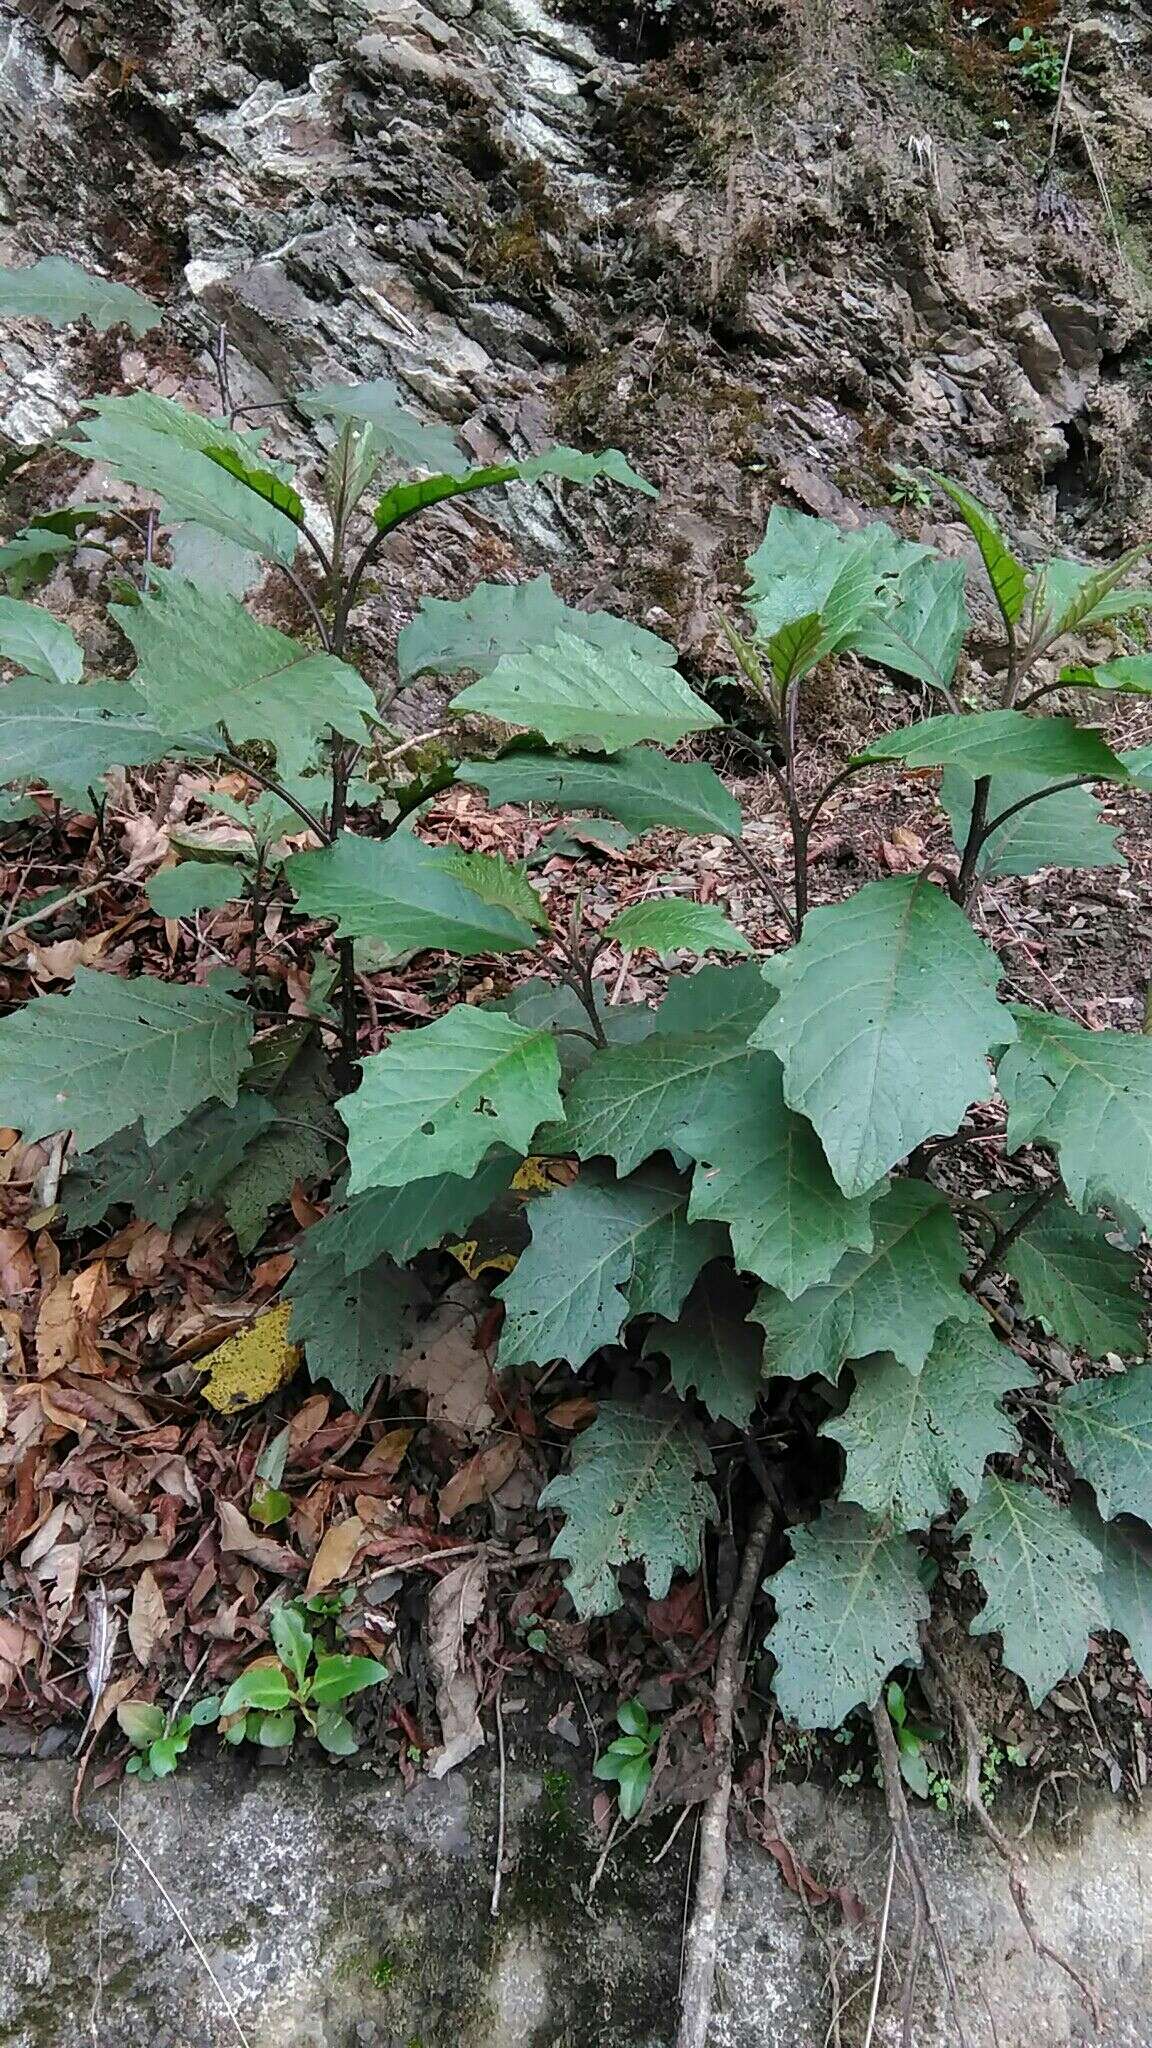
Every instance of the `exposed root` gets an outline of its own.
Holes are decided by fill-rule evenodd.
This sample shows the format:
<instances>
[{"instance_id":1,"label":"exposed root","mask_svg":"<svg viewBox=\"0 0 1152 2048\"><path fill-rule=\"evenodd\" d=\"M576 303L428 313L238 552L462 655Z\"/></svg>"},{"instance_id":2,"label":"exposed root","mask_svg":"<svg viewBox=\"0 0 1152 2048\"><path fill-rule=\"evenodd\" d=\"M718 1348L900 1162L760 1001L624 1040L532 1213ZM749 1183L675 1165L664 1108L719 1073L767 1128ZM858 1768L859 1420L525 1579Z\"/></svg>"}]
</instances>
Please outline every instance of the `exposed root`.
<instances>
[{"instance_id":1,"label":"exposed root","mask_svg":"<svg viewBox=\"0 0 1152 2048\"><path fill-rule=\"evenodd\" d=\"M968 2048L951 1959L936 1914L924 1867L912 1828L900 1770L898 1749L885 1702L882 1698L872 1710L871 1717L880 1757L885 1801L899 1856L911 1892L914 1914L913 1933L906 1965L901 2007L903 2048L912 2048L912 2006L924 1941L925 1926L930 1931L950 2007L958 2048Z\"/></svg>"}]
</instances>

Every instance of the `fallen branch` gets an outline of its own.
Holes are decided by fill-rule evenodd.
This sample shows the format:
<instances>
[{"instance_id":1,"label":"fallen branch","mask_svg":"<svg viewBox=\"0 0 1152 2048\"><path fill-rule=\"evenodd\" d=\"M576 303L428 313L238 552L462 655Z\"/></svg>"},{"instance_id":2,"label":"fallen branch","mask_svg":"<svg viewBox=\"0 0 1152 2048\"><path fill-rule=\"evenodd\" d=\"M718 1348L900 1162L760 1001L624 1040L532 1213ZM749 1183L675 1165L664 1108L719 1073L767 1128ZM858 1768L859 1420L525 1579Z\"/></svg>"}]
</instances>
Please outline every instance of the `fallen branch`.
<instances>
[{"instance_id":1,"label":"fallen branch","mask_svg":"<svg viewBox=\"0 0 1152 2048\"><path fill-rule=\"evenodd\" d=\"M771 1504L763 1504L752 1527L719 1650L714 1687L716 1727L716 1755L720 1771L718 1784L706 1803L699 1832L699 1858L692 1923L687 1946L676 2048L704 2048L712 2011L719 1923L727 1872L727 1824L732 1785L733 1719L742 1665L742 1645L760 1575L773 1515Z\"/></svg>"},{"instance_id":2,"label":"fallen branch","mask_svg":"<svg viewBox=\"0 0 1152 2048\"><path fill-rule=\"evenodd\" d=\"M1101 2023L1101 2009L1096 1990L1069 1958L1040 1935L1030 1904L1025 1864L1026 1854L1019 1842L1013 1842L991 1817L980 1786L985 1746L984 1738L958 1684L932 1645L924 1646L929 1666L946 1694L964 1741L966 1762L963 1796L967 1809L1005 1865L1010 1895L1035 1954L1055 1964L1076 1984L1091 2013L1094 2027L1099 2030Z\"/></svg>"},{"instance_id":3,"label":"fallen branch","mask_svg":"<svg viewBox=\"0 0 1152 2048\"><path fill-rule=\"evenodd\" d=\"M955 2027L955 2036L960 2048L968 2048L950 1956L939 1925L924 1865L914 1836L904 1790L896 1741L885 1701L882 1697L870 1712L880 1758L885 1801L900 1860L912 1894L914 1914L914 1929L906 1965L902 2005L902 2038L906 2048L912 2048L912 2005L923 1945L925 1924L931 1934Z\"/></svg>"}]
</instances>

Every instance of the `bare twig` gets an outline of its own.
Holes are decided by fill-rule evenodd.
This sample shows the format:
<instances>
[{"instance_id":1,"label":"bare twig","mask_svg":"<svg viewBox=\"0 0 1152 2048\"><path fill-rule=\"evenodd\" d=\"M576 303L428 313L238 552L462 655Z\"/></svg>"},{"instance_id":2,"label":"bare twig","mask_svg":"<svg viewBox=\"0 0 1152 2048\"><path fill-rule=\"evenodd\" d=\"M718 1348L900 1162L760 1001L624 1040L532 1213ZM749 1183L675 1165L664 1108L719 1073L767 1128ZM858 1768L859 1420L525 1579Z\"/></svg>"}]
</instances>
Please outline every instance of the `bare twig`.
<instances>
[{"instance_id":1,"label":"bare twig","mask_svg":"<svg viewBox=\"0 0 1152 2048\"><path fill-rule=\"evenodd\" d=\"M501 1689L498 1684L494 1702L499 1764L497 1835L494 1872L490 1906L491 1917L499 1916L505 1847L507 1771L504 1721Z\"/></svg>"},{"instance_id":2,"label":"bare twig","mask_svg":"<svg viewBox=\"0 0 1152 2048\"><path fill-rule=\"evenodd\" d=\"M403 740L378 757L375 765L382 766L400 757L410 750L438 739L446 732L447 728L440 726Z\"/></svg>"},{"instance_id":3,"label":"bare twig","mask_svg":"<svg viewBox=\"0 0 1152 2048\"><path fill-rule=\"evenodd\" d=\"M870 2048L873 2041L878 2013L883 1971L887 1945L887 1936L893 1892L898 1849L896 1834L893 1832L882 1912L877 1935L876 1957L871 1997L863 2048Z\"/></svg>"},{"instance_id":4,"label":"bare twig","mask_svg":"<svg viewBox=\"0 0 1152 2048\"><path fill-rule=\"evenodd\" d=\"M109 1817L125 1845L149 1877L180 1927L212 1984L230 2021L241 2048L251 2048L251 2044L204 1950L181 1911L153 1867L124 1828L115 1813Z\"/></svg>"},{"instance_id":5,"label":"bare twig","mask_svg":"<svg viewBox=\"0 0 1152 2048\"><path fill-rule=\"evenodd\" d=\"M1040 181L1041 185L1045 184L1052 172L1059 143L1062 119L1073 47L1075 26L1069 28L1055 107L1051 126L1048 152Z\"/></svg>"},{"instance_id":6,"label":"bare twig","mask_svg":"<svg viewBox=\"0 0 1152 2048\"><path fill-rule=\"evenodd\" d=\"M720 1644L713 1687L719 1781L705 1805L700 1831L700 1848L693 1914L682 1987L681 2012L675 2048L704 2048L712 2011L720 1915L727 1872L727 1826L733 1776L733 1721L742 1668L743 1640L759 1580L773 1517L772 1505L764 1503L754 1521L744 1553L741 1571Z\"/></svg>"}]
</instances>

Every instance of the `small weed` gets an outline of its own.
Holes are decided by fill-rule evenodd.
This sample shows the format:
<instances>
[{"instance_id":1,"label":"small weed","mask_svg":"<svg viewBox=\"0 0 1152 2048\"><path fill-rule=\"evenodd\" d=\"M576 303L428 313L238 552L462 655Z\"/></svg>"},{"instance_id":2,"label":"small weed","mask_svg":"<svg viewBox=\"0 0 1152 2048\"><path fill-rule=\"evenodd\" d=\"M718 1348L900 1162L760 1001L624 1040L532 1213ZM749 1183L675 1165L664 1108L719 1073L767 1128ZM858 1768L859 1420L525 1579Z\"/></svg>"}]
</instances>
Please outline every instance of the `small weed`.
<instances>
[{"instance_id":1,"label":"small weed","mask_svg":"<svg viewBox=\"0 0 1152 2048\"><path fill-rule=\"evenodd\" d=\"M652 1760L660 1732L638 1699L623 1702L617 1714L617 1721L622 1733L596 1763L593 1774L599 1779L616 1782L620 1817L626 1820L632 1819L641 1809L652 1775Z\"/></svg>"},{"instance_id":2,"label":"small weed","mask_svg":"<svg viewBox=\"0 0 1152 2048\"><path fill-rule=\"evenodd\" d=\"M1028 25L1008 41L1008 52L1017 59L1017 74L1035 94L1046 97L1053 97L1059 92L1063 69L1063 54L1059 47Z\"/></svg>"}]
</instances>

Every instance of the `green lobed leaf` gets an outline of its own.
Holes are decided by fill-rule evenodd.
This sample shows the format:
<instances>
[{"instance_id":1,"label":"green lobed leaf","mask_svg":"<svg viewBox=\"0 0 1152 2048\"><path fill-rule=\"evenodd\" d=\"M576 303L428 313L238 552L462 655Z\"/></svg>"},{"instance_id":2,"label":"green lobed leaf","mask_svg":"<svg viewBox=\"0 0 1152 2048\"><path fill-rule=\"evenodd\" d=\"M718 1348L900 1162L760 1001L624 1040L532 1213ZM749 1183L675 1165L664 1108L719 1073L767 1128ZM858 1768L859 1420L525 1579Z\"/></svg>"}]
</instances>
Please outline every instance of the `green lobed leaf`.
<instances>
[{"instance_id":1,"label":"green lobed leaf","mask_svg":"<svg viewBox=\"0 0 1152 2048\"><path fill-rule=\"evenodd\" d=\"M675 1318L703 1266L726 1249L722 1233L714 1226L687 1223L684 1179L660 1163L618 1181L605 1169L589 1169L572 1183L526 1205L532 1240L509 1276L495 1291L507 1310L497 1358L501 1369L518 1364L545 1364L557 1358L577 1367L603 1345L615 1343L629 1317L647 1312Z\"/></svg>"},{"instance_id":2,"label":"green lobed leaf","mask_svg":"<svg viewBox=\"0 0 1152 2048\"><path fill-rule=\"evenodd\" d=\"M63 685L77 684L83 675L83 653L73 631L42 607L21 602L11 597L0 597L0 658L11 662L24 672Z\"/></svg>"},{"instance_id":3,"label":"green lobed leaf","mask_svg":"<svg viewBox=\"0 0 1152 2048\"><path fill-rule=\"evenodd\" d=\"M0 828L29 821L40 816L39 808L33 799L24 795L0 789Z\"/></svg>"},{"instance_id":4,"label":"green lobed leaf","mask_svg":"<svg viewBox=\"0 0 1152 2048\"><path fill-rule=\"evenodd\" d=\"M1132 1254L1109 1240L1111 1226L1092 1214L1080 1215L1066 1203L1058 1202L1037 1213L1019 1238L1001 1255L1001 1268L1017 1282L1025 1314L1042 1319L1064 1343L1098 1357L1107 1351L1133 1357L1146 1351L1142 1303L1134 1289L1140 1268ZM1001 1228L1009 1227L1027 1205L1026 1199L993 1194L981 1200Z\"/></svg>"},{"instance_id":5,"label":"green lobed leaf","mask_svg":"<svg viewBox=\"0 0 1152 2048\"><path fill-rule=\"evenodd\" d=\"M1021 1007L1013 1011L1019 1037L999 1061L998 1082L1009 1109L1007 1140L1010 1149L1039 1140L1055 1147L1070 1200L1083 1212L1102 1206L1130 1210L1152 1231L1152 1036L1108 1030L1092 1031L1068 1020Z\"/></svg>"},{"instance_id":6,"label":"green lobed leaf","mask_svg":"<svg viewBox=\"0 0 1152 2048\"><path fill-rule=\"evenodd\" d=\"M453 711L478 713L538 730L548 742L575 742L591 750L611 752L643 740L670 744L691 732L709 729L722 723L721 717L691 691L677 671L622 649L603 650L568 633L559 633L551 646L541 652L504 657L488 675L470 685L451 702Z\"/></svg>"},{"instance_id":7,"label":"green lobed leaf","mask_svg":"<svg viewBox=\"0 0 1152 2048\"><path fill-rule=\"evenodd\" d=\"M339 1126L328 1096L325 1065L313 1051L296 1060L271 1096L272 1119L259 1130L216 1193L242 1253L248 1254L260 1240L272 1210L288 1202L297 1180L309 1186L328 1174Z\"/></svg>"},{"instance_id":8,"label":"green lobed leaf","mask_svg":"<svg viewBox=\"0 0 1152 2048\"><path fill-rule=\"evenodd\" d=\"M1125 1511L1152 1521L1152 1365L1143 1364L1110 1376L1085 1378L1063 1392L1053 1411L1052 1422L1077 1473L1092 1486L1102 1516L1109 1520Z\"/></svg>"},{"instance_id":9,"label":"green lobed leaf","mask_svg":"<svg viewBox=\"0 0 1152 2048\"><path fill-rule=\"evenodd\" d=\"M161 323L162 311L136 289L91 273L69 259L49 255L22 267L0 267L0 313L21 318L45 319L54 329L87 319L100 334L118 325L127 325L137 339Z\"/></svg>"},{"instance_id":10,"label":"green lobed leaf","mask_svg":"<svg viewBox=\"0 0 1152 2048\"><path fill-rule=\"evenodd\" d=\"M270 1100L242 1089L232 1107L210 1102L155 1142L149 1143L138 1121L85 1154L71 1168L62 1182L60 1198L70 1230L77 1231L102 1223L112 1208L125 1205L144 1220L169 1231L188 1209L206 1208L276 1113Z\"/></svg>"},{"instance_id":11,"label":"green lobed leaf","mask_svg":"<svg viewBox=\"0 0 1152 2048\"><path fill-rule=\"evenodd\" d=\"M375 939L397 954L411 950L437 949L467 955L486 951L503 952L535 945L532 927L508 905L508 890L496 886L504 870L486 856L473 856L465 869L456 849L432 847L408 832L397 832L384 841L345 834L320 851L297 854L286 863L285 873L307 915L335 919L340 935Z\"/></svg>"},{"instance_id":12,"label":"green lobed leaf","mask_svg":"<svg viewBox=\"0 0 1152 2048\"><path fill-rule=\"evenodd\" d=\"M841 1495L901 1530L925 1529L947 1510L954 1489L973 1499L979 1493L986 1458L1018 1449L1019 1435L998 1404L1008 1390L1032 1384L1032 1376L1020 1359L985 1327L969 1321L953 1321L941 1326L920 1375L911 1373L888 1353L856 1361L852 1368L855 1384L845 1413L823 1424L820 1434L836 1439L848 1454Z\"/></svg>"},{"instance_id":13,"label":"green lobed leaf","mask_svg":"<svg viewBox=\"0 0 1152 2048\"><path fill-rule=\"evenodd\" d=\"M514 467L519 480L530 481L551 478L581 484L591 483L604 478L653 499L659 496L658 490L634 470L620 450L613 448L593 453L583 452L559 443L537 455L519 460Z\"/></svg>"},{"instance_id":14,"label":"green lobed leaf","mask_svg":"<svg viewBox=\"0 0 1152 2048\"><path fill-rule=\"evenodd\" d=\"M319 1252L338 1257L346 1273L353 1276L385 1255L403 1264L448 1237L457 1238L505 1192L520 1161L515 1153L497 1147L469 1180L450 1172L394 1188L371 1188L353 1197L310 1228L309 1241Z\"/></svg>"},{"instance_id":15,"label":"green lobed leaf","mask_svg":"<svg viewBox=\"0 0 1152 2048\"><path fill-rule=\"evenodd\" d=\"M784 1099L814 1124L839 1187L848 1195L864 1194L928 1135L954 1132L970 1104L991 1094L987 1052L1013 1037L1012 1015L994 999L1001 966L956 905L924 877L895 877L868 884L845 902L811 912L798 945L764 965L765 980L779 991L779 1000L752 1035L751 1044L776 1052L784 1068Z\"/></svg>"},{"instance_id":16,"label":"green lobed leaf","mask_svg":"<svg viewBox=\"0 0 1152 2048\"><path fill-rule=\"evenodd\" d=\"M1105 1621L1100 1589L1101 1555L1077 1527L1071 1514L1033 1487L988 1473L978 1499L957 1526L957 1537L969 1537L972 1563L986 1595L984 1608L971 1625L971 1634L1000 1633L1004 1664L1023 1679L1034 1704L1039 1704L1062 1678L1077 1673L1084 1664L1091 1630Z\"/></svg>"},{"instance_id":17,"label":"green lobed leaf","mask_svg":"<svg viewBox=\"0 0 1152 2048\"><path fill-rule=\"evenodd\" d=\"M939 1190L922 1181L898 1180L877 1198L871 1213L872 1248L846 1252L827 1283L811 1288L794 1301L765 1288L751 1314L764 1327L764 1373L801 1379L817 1373L834 1382L844 1360L889 1350L911 1374L922 1370L943 1322L983 1320L981 1311L959 1283L968 1262L947 1200Z\"/></svg>"},{"instance_id":18,"label":"green lobed leaf","mask_svg":"<svg viewBox=\"0 0 1152 2048\"><path fill-rule=\"evenodd\" d=\"M864 658L937 688L946 688L952 682L963 641L971 623L966 605L964 564L931 556L912 562L897 579L893 592L898 602L873 621L867 621L853 637L853 650Z\"/></svg>"},{"instance_id":19,"label":"green lobed leaf","mask_svg":"<svg viewBox=\"0 0 1152 2048\"><path fill-rule=\"evenodd\" d=\"M817 612L827 625L846 626L849 615L855 631L870 629L897 597L896 584L918 563L930 558L926 548L900 540L884 522L876 521L854 531L842 531L827 520L816 519L778 504L772 508L763 541L747 562L751 585L747 605L756 621L758 639L768 643L779 629ZM882 603L879 594L886 583L890 585Z\"/></svg>"},{"instance_id":20,"label":"green lobed leaf","mask_svg":"<svg viewBox=\"0 0 1152 2048\"><path fill-rule=\"evenodd\" d=\"M158 731L148 717L144 701L128 683L96 681L85 685L51 683L42 677L22 676L0 688L0 745L6 779L43 781L68 807L79 810L90 808L90 790L98 789L108 768L137 766L163 759L172 749L172 741Z\"/></svg>"},{"instance_id":21,"label":"green lobed leaf","mask_svg":"<svg viewBox=\"0 0 1152 2048\"><path fill-rule=\"evenodd\" d=\"M773 1687L782 1713L803 1728L838 1727L855 1706L874 1706L893 1667L921 1662L919 1627L929 1616L929 1602L919 1575L920 1552L906 1539L851 1505L825 1509L816 1522L788 1531L794 1557L765 1583L776 1604L777 1619L765 1642L778 1661Z\"/></svg>"},{"instance_id":22,"label":"green lobed leaf","mask_svg":"<svg viewBox=\"0 0 1152 2048\"><path fill-rule=\"evenodd\" d=\"M616 942L624 949L646 948L661 954L683 949L701 954L707 951L730 953L750 953L751 943L716 907L684 898L663 898L633 904L615 916L603 930L602 937Z\"/></svg>"},{"instance_id":23,"label":"green lobed leaf","mask_svg":"<svg viewBox=\"0 0 1152 2048\"><path fill-rule=\"evenodd\" d=\"M443 872L459 880L486 905L507 910L513 917L538 930L550 931L551 923L540 896L530 883L523 863L509 861L504 855L469 852L453 847L443 848Z\"/></svg>"},{"instance_id":24,"label":"green lobed leaf","mask_svg":"<svg viewBox=\"0 0 1152 2048\"><path fill-rule=\"evenodd\" d=\"M247 460L233 448L211 447L203 451L215 462L234 476L257 495L281 511L297 526L303 525L304 509L299 493L273 470L261 467Z\"/></svg>"},{"instance_id":25,"label":"green lobed leaf","mask_svg":"<svg viewBox=\"0 0 1152 2048\"><path fill-rule=\"evenodd\" d=\"M1100 822L1097 799L1084 788L1065 788L1019 809L985 841L977 860L977 873L984 878L1031 874L1048 867L1100 868L1124 865L1124 856L1118 849L1115 829ZM974 779L965 769L947 768L942 778L940 800L951 821L953 842L958 852L962 852L968 836L974 793ZM1050 786L1048 776L1013 774L992 776L986 816L995 818L1024 798Z\"/></svg>"},{"instance_id":26,"label":"green lobed leaf","mask_svg":"<svg viewBox=\"0 0 1152 2048\"><path fill-rule=\"evenodd\" d=\"M415 618L400 632L397 650L398 671L403 682L423 673L453 674L465 669L485 675L506 655L524 653L552 644L562 631L607 649L622 647L649 661L675 666L676 650L652 632L608 613L584 611L567 605L554 591L549 577L543 575L518 584L480 582L464 600L448 602L425 595Z\"/></svg>"},{"instance_id":27,"label":"green lobed leaf","mask_svg":"<svg viewBox=\"0 0 1152 2048\"><path fill-rule=\"evenodd\" d=\"M1106 1525L1097 1514L1079 1508L1077 1522L1101 1556L1102 1568L1097 1585L1107 1625L1127 1640L1137 1666L1147 1681L1152 1682L1152 1537L1142 1524L1124 1516Z\"/></svg>"},{"instance_id":28,"label":"green lobed leaf","mask_svg":"<svg viewBox=\"0 0 1152 2048\"><path fill-rule=\"evenodd\" d=\"M401 1034L385 1050L365 1060L360 1090L339 1105L349 1131L350 1193L372 1186L400 1186L444 1171L469 1177L494 1144L501 1142L526 1155L538 1125L563 1115L558 1089L559 1063L551 1033L526 1029L502 1015L462 1004L433 1023Z\"/></svg>"},{"instance_id":29,"label":"green lobed leaf","mask_svg":"<svg viewBox=\"0 0 1152 2048\"><path fill-rule=\"evenodd\" d=\"M1035 715L1013 710L998 710L984 713L942 714L883 736L855 758L863 763L899 759L912 768L938 766L959 768L976 777L1016 773L1051 779L1078 775L1124 780L1128 776L1123 764L1094 729L1079 726L1070 718Z\"/></svg>"},{"instance_id":30,"label":"green lobed leaf","mask_svg":"<svg viewBox=\"0 0 1152 2048\"><path fill-rule=\"evenodd\" d=\"M466 474L468 466L449 428L439 423L428 424L402 403L400 389L392 379L381 379L349 385L334 383L295 395L293 402L306 417L357 421L371 426L379 446L408 468L421 468L459 478Z\"/></svg>"},{"instance_id":31,"label":"green lobed leaf","mask_svg":"<svg viewBox=\"0 0 1152 2048\"><path fill-rule=\"evenodd\" d=\"M159 870L147 881L146 892L151 907L163 918L179 919L203 909L218 908L240 897L250 877L241 863L206 864L195 861L186 861L174 867Z\"/></svg>"},{"instance_id":32,"label":"green lobed leaf","mask_svg":"<svg viewBox=\"0 0 1152 2048\"><path fill-rule=\"evenodd\" d=\"M194 521L188 520L172 526L168 535L172 570L180 579L213 592L243 598L263 575L259 557L254 552Z\"/></svg>"},{"instance_id":33,"label":"green lobed leaf","mask_svg":"<svg viewBox=\"0 0 1152 2048\"><path fill-rule=\"evenodd\" d=\"M697 1162L689 1209L691 1220L710 1218L729 1224L735 1263L792 1299L829 1278L845 1252L872 1248L871 1209L883 1186L856 1197L846 1197L837 1185L811 1125L784 1103L782 1067L772 1054L758 1054L725 1075L722 1095L703 1096L693 1119L675 1128L675 1146Z\"/></svg>"},{"instance_id":34,"label":"green lobed leaf","mask_svg":"<svg viewBox=\"0 0 1152 2048\"><path fill-rule=\"evenodd\" d=\"M226 992L231 977L214 975L204 987L168 984L149 976L124 978L79 967L69 994L40 996L0 1022L0 1118L32 1140L69 1128L81 1153L140 1120L149 1143L158 1141L201 1104L214 1097L234 1105L248 1056L249 1011Z\"/></svg>"},{"instance_id":35,"label":"green lobed leaf","mask_svg":"<svg viewBox=\"0 0 1152 2048\"><path fill-rule=\"evenodd\" d=\"M747 1427L762 1390L761 1343L743 1315L742 1289L714 1268L699 1280L675 1321L654 1317L645 1341L644 1356L659 1354L668 1360L674 1389L685 1400L693 1391L714 1419L727 1419L740 1429Z\"/></svg>"},{"instance_id":36,"label":"green lobed leaf","mask_svg":"<svg viewBox=\"0 0 1152 2048\"><path fill-rule=\"evenodd\" d=\"M574 1440L568 1472L553 1480L540 1495L540 1506L562 1510L567 1521L552 1545L552 1555L570 1562L564 1582L581 1618L610 1613L621 1604L614 1575L626 1562L643 1562L650 1594L656 1599L666 1598L676 1568L692 1573L700 1567L703 1527L718 1516L708 1479L714 1465L702 1437L684 1421L614 1403L602 1403L595 1421Z\"/></svg>"},{"instance_id":37,"label":"green lobed leaf","mask_svg":"<svg viewBox=\"0 0 1152 2048\"><path fill-rule=\"evenodd\" d=\"M226 728L233 742L261 742L276 750L278 763L290 774L303 775L329 726L349 739L363 741L377 716L372 691L353 668L330 655L310 650L254 618L237 599L208 592L165 571L152 571L155 590L136 605L109 607L136 651L138 666L132 678L154 726L175 738Z\"/></svg>"},{"instance_id":38,"label":"green lobed leaf","mask_svg":"<svg viewBox=\"0 0 1152 2048\"><path fill-rule=\"evenodd\" d=\"M1011 553L991 515L961 486L939 475L934 475L934 481L957 508L976 542L1001 613L1011 630L1022 613L1027 592L1027 581L1023 568Z\"/></svg>"},{"instance_id":39,"label":"green lobed leaf","mask_svg":"<svg viewBox=\"0 0 1152 2048\"><path fill-rule=\"evenodd\" d=\"M311 1380L326 1380L355 1412L361 1409L379 1375L392 1369L410 1333L415 1291L411 1276L385 1256L349 1275L339 1254L326 1249L316 1225L300 1238L296 1264L283 1293L294 1304L288 1334L290 1342L303 1345Z\"/></svg>"},{"instance_id":40,"label":"green lobed leaf","mask_svg":"<svg viewBox=\"0 0 1152 2048\"><path fill-rule=\"evenodd\" d=\"M705 764L675 762L650 747L636 747L616 755L571 758L538 751L513 751L492 762L464 762L457 770L457 781L484 788L493 807L534 802L569 811L604 811L638 834L665 826L688 833L740 837L742 821L739 806L712 769Z\"/></svg>"}]
</instances>

